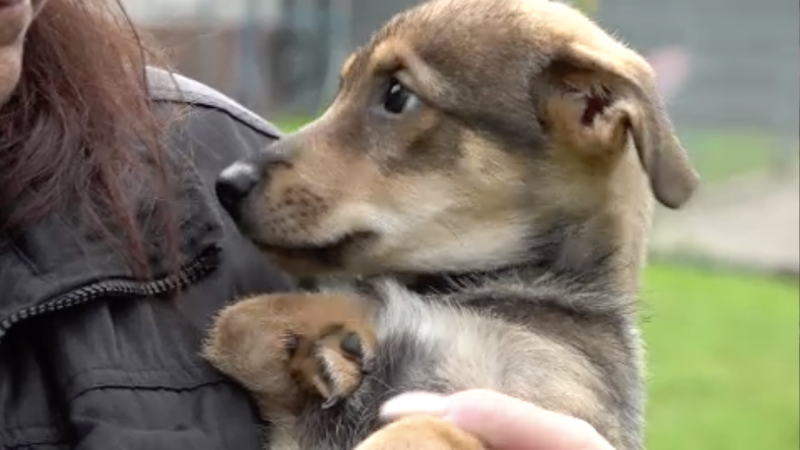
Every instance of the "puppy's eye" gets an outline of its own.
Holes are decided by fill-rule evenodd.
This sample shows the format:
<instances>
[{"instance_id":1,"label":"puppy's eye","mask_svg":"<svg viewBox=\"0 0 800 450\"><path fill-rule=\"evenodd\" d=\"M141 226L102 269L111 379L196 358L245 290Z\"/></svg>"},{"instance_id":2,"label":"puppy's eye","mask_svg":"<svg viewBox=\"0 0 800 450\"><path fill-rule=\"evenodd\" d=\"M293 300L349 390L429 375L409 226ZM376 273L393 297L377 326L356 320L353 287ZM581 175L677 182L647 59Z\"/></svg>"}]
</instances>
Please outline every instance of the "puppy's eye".
<instances>
[{"instance_id":1,"label":"puppy's eye","mask_svg":"<svg viewBox=\"0 0 800 450\"><path fill-rule=\"evenodd\" d=\"M421 104L420 99L413 92L408 89L396 79L392 78L389 83L388 87L383 100L383 107L385 111L391 114L398 115L413 109Z\"/></svg>"}]
</instances>

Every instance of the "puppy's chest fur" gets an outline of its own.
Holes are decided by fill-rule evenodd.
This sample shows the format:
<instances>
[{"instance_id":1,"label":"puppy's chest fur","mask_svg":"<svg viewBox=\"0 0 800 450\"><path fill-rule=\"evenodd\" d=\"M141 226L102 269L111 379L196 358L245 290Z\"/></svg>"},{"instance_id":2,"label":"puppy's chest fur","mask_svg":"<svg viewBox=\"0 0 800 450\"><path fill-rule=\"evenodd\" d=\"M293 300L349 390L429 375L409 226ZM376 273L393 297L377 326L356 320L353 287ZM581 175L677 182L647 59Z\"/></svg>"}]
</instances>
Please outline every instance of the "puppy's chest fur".
<instances>
[{"instance_id":1,"label":"puppy's chest fur","mask_svg":"<svg viewBox=\"0 0 800 450\"><path fill-rule=\"evenodd\" d=\"M587 420L623 449L641 448L641 397L638 330L617 311L582 307L604 299L570 292L569 284L546 276L524 281L517 274L493 280L459 285L448 291L416 291L392 278L382 278L356 283L331 283L318 287L321 292L354 293L368 303L371 324L377 334L376 370L365 378L356 392L334 408L322 410L317 402L307 406L299 416L280 420L273 426L269 450L327 449L334 450L352 448L382 425L378 417L380 404L398 393L415 390L449 393L472 388L493 389Z\"/></svg>"}]
</instances>

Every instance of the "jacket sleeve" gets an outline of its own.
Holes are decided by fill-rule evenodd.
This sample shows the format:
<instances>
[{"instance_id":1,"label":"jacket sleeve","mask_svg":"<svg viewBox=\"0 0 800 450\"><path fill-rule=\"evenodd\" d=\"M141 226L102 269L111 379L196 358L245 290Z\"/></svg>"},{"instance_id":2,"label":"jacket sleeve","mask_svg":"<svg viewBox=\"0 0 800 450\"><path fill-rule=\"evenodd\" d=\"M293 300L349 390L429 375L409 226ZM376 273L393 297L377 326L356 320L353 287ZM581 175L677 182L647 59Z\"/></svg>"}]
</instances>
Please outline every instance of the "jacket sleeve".
<instances>
[{"instance_id":1,"label":"jacket sleeve","mask_svg":"<svg viewBox=\"0 0 800 450\"><path fill-rule=\"evenodd\" d=\"M60 418L68 448L75 450L261 450L259 419L247 393L212 369L198 356L201 333L187 322L175 305L162 299L142 298L129 300L119 299L102 300L82 308L47 317L38 326L43 330L36 339L35 352L48 368L48 388L52 393L50 407ZM198 300L203 292L213 292L213 286L202 283L190 289L187 301Z\"/></svg>"},{"instance_id":2,"label":"jacket sleeve","mask_svg":"<svg viewBox=\"0 0 800 450\"><path fill-rule=\"evenodd\" d=\"M264 148L275 138L268 124L241 115L248 113L225 103L217 105L214 98L195 98L174 139L173 147L190 155L224 226L223 258L215 273L188 289L181 300L180 310L162 300L142 299L126 306L110 299L73 317L72 322L55 324L62 336L54 336L51 344L61 343L58 354L50 347L48 360L74 374L58 391L66 395L68 426L75 439L74 450L191 450L255 450L261 446L257 416L247 393L217 372L198 356L202 336L202 324L227 302L250 293L289 289L288 283L238 231L213 198L214 180L220 171L237 159ZM187 325L184 318L190 318L194 325Z\"/></svg>"},{"instance_id":3,"label":"jacket sleeve","mask_svg":"<svg viewBox=\"0 0 800 450\"><path fill-rule=\"evenodd\" d=\"M290 281L267 263L264 257L241 235L213 199L213 182L218 173L233 161L270 144L278 136L274 128L219 95L184 82L189 85L180 99L165 91L155 98L158 107L170 108L177 102L188 108L172 136L171 148L189 155L223 227L220 244L224 255L215 270L187 287L178 302L142 295L128 295L121 298L99 297L87 302L40 309L44 312L19 320L0 342L0 449L8 448L96 450L261 450L263 446L259 420L249 395L210 366L199 356L205 322L224 304L250 293L291 289ZM45 279L59 278L58 268L51 268ZM49 299L43 298L30 303L39 306ZM37 261L25 262L34 267Z\"/></svg>"}]
</instances>

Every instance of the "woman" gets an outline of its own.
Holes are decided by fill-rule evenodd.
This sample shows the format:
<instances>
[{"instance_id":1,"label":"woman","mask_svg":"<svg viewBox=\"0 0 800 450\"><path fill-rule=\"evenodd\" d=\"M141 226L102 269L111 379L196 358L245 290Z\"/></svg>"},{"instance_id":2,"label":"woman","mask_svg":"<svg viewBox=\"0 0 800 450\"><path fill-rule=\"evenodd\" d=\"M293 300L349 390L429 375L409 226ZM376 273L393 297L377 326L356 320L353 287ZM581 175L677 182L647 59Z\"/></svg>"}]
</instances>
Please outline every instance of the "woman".
<instances>
[{"instance_id":1,"label":"woman","mask_svg":"<svg viewBox=\"0 0 800 450\"><path fill-rule=\"evenodd\" d=\"M291 289L290 283L273 268L236 231L210 193L214 178L226 165L276 140L277 130L217 92L199 84L152 68L158 56L145 48L117 4L108 0L0 0L0 321L0 448L105 450L110 449L261 449L258 420L246 394L208 366L198 355L203 329L212 314L226 303L247 293ZM458 407L479 412L492 402L479 400ZM414 412L407 400L405 409L394 407L395 416ZM459 402L438 410L453 415ZM514 428L499 417L495 429Z\"/></svg>"},{"instance_id":2,"label":"woman","mask_svg":"<svg viewBox=\"0 0 800 450\"><path fill-rule=\"evenodd\" d=\"M68 449L260 449L257 419L246 395L198 358L198 349L206 319L225 303L241 295L291 287L238 235L219 209L209 187L223 167L276 139L275 129L209 88L152 69L145 80L145 60L155 63L157 55L146 52L114 1L101 0L0 0L0 448Z\"/></svg>"}]
</instances>

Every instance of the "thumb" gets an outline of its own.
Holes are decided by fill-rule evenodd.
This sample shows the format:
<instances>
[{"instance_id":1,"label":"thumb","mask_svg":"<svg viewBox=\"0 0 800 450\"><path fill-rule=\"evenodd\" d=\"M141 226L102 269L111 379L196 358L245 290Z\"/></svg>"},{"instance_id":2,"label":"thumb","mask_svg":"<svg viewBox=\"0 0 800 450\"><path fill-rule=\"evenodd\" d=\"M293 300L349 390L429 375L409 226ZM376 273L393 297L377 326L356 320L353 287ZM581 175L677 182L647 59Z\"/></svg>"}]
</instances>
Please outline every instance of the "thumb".
<instances>
[{"instance_id":1,"label":"thumb","mask_svg":"<svg viewBox=\"0 0 800 450\"><path fill-rule=\"evenodd\" d=\"M432 414L445 418L466 431L475 435L492 448L500 450L614 450L587 422L540 408L534 405L496 392L485 390L468 390L444 397L433 394L417 393L404 394L394 398L384 405L383 413L385 417L393 419L412 414Z\"/></svg>"}]
</instances>

